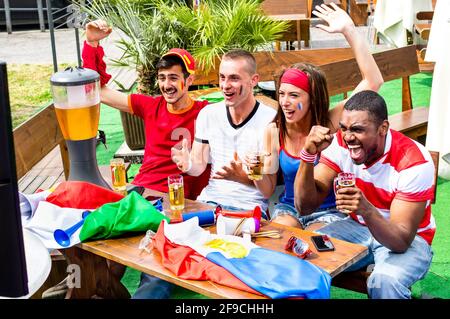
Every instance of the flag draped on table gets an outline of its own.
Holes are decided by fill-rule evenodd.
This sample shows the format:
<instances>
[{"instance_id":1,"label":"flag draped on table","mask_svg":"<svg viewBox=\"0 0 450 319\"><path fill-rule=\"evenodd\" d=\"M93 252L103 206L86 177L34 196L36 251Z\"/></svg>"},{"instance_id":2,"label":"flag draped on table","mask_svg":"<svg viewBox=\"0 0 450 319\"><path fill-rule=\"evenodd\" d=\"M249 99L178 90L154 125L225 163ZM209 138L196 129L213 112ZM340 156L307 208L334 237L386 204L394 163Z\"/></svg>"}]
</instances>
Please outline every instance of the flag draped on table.
<instances>
[{"instance_id":1,"label":"flag draped on table","mask_svg":"<svg viewBox=\"0 0 450 319\"><path fill-rule=\"evenodd\" d=\"M214 235L198 226L198 218L193 218L175 225L162 222L154 239L154 247L161 253L163 265L182 279L210 280L225 285L247 291L255 291L271 298L329 298L331 278L325 271L309 262L290 255L260 247L240 237L227 235Z\"/></svg>"},{"instance_id":2,"label":"flag draped on table","mask_svg":"<svg viewBox=\"0 0 450 319\"><path fill-rule=\"evenodd\" d=\"M115 192L91 183L76 181L67 181L58 185L54 191L50 193L46 200L46 201L51 203L60 207L65 207L85 209L96 209L101 206L108 203L116 202L124 198L124 196Z\"/></svg>"},{"instance_id":3,"label":"flag draped on table","mask_svg":"<svg viewBox=\"0 0 450 319\"><path fill-rule=\"evenodd\" d=\"M38 196L23 195L21 199L27 204L27 216L24 216L24 227L38 235L47 248L67 248L59 245L54 238L54 233L56 229L66 230L75 224L82 220L82 213L87 210L92 211L84 220L83 226L70 237L70 247L88 239L112 238L128 232L143 232L149 229L156 231L160 223L164 219L169 220L163 214L154 208L152 204L134 191L125 197L112 191L87 182L62 182L54 191ZM35 208L29 211L29 207Z\"/></svg>"}]
</instances>

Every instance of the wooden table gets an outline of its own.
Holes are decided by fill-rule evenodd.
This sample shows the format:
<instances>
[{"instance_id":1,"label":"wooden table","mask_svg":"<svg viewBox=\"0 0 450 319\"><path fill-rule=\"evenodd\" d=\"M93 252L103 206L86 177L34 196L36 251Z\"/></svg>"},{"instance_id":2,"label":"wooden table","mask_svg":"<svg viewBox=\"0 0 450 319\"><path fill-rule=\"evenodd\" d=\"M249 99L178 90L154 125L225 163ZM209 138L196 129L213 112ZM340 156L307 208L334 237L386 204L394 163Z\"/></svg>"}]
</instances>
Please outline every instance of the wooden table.
<instances>
[{"instance_id":1,"label":"wooden table","mask_svg":"<svg viewBox=\"0 0 450 319\"><path fill-rule=\"evenodd\" d=\"M301 40L305 40L305 47L309 47L309 32L310 20L308 19L306 14L300 13L302 14L283 14L269 15L269 17L275 20L291 21L291 28L286 31L282 36L281 41L297 41L299 51L301 48ZM276 41L276 50L280 52L280 45L279 41Z\"/></svg>"},{"instance_id":2,"label":"wooden table","mask_svg":"<svg viewBox=\"0 0 450 319\"><path fill-rule=\"evenodd\" d=\"M184 280L178 278L162 266L159 252L154 250L150 253L138 249L138 245L144 234L118 239L100 240L80 244L65 251L70 263L79 265L81 272L80 288L72 289L71 298L89 298L95 295L105 298L125 298L129 297L128 291L120 282L118 277L113 274L107 265L109 259L118 263L158 277L177 285L212 298L265 298L263 297L224 286L208 281ZM302 230L273 223L263 223L262 230L278 229L283 237L279 239L267 238L257 238L255 243L262 247L285 252L284 246L290 236L294 235L307 241L313 253L306 259L312 263L322 268L334 277L348 267L367 255L367 247L334 239L335 251L318 253L310 239L312 232ZM185 211L205 210L212 207L201 202L186 200ZM168 210L168 199L166 194L146 189L144 196L155 195L164 197L164 209ZM215 232L214 227L210 227L211 232Z\"/></svg>"}]
</instances>

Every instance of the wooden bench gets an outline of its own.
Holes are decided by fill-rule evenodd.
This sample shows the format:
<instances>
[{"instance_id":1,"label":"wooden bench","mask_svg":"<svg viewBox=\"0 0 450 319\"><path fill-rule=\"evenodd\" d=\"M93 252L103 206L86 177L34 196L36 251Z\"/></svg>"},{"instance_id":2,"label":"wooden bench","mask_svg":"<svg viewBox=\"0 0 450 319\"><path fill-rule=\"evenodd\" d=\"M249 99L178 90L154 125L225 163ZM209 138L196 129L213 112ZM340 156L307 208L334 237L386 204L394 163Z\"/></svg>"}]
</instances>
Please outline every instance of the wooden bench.
<instances>
[{"instance_id":1,"label":"wooden bench","mask_svg":"<svg viewBox=\"0 0 450 319\"><path fill-rule=\"evenodd\" d=\"M19 183L32 183L36 176L30 173L25 179L19 180L34 168L38 170L44 169L47 175L48 181L42 181L39 185L45 182L52 185L61 175L60 166L58 172L52 171L53 166L48 167L36 167L34 166L50 153L54 152L54 157L58 157L58 150L54 148L59 147L59 152L62 159L64 170L64 176L61 178L67 178L69 171L69 161L67 149L65 141L60 131L53 104L50 104L18 127L13 130L15 153L17 177ZM24 184L19 188L24 189Z\"/></svg>"},{"instance_id":2,"label":"wooden bench","mask_svg":"<svg viewBox=\"0 0 450 319\"><path fill-rule=\"evenodd\" d=\"M311 63L321 67L325 74L327 79L329 94L333 95L345 93L353 89L362 79L356 61L350 48L331 49L266 52L258 52L254 53L261 81L276 81L281 71L294 63L303 62ZM409 76L419 73L419 69L415 46L406 46L406 47L391 49L374 53L373 55L379 67L385 81L402 78L402 112L389 116L392 127L410 137L423 143L427 128L428 118L428 108L412 107L412 102ZM193 85L218 85L219 58L215 68L208 73L198 73ZM277 108L277 102L270 102Z\"/></svg>"}]
</instances>

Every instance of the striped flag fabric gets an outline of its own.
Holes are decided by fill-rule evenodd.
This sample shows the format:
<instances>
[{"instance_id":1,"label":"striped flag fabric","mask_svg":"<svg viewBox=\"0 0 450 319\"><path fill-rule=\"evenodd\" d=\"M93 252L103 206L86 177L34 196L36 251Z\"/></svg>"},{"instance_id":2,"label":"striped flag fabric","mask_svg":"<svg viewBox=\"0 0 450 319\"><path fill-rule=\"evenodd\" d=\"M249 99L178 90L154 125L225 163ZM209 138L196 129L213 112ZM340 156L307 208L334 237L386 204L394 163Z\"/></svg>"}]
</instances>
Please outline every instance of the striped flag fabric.
<instances>
[{"instance_id":1,"label":"striped flag fabric","mask_svg":"<svg viewBox=\"0 0 450 319\"><path fill-rule=\"evenodd\" d=\"M253 243L237 236L212 234L198 225L198 218L193 218L179 224L168 224L165 220L161 223L157 234L154 238L154 247L160 252L164 266L183 279L210 280L214 282L247 291L255 291L270 298L292 298L325 299L329 298L330 294L331 277L327 272L307 261L288 254L259 247ZM178 253L181 246L183 250L183 254Z\"/></svg>"}]
</instances>

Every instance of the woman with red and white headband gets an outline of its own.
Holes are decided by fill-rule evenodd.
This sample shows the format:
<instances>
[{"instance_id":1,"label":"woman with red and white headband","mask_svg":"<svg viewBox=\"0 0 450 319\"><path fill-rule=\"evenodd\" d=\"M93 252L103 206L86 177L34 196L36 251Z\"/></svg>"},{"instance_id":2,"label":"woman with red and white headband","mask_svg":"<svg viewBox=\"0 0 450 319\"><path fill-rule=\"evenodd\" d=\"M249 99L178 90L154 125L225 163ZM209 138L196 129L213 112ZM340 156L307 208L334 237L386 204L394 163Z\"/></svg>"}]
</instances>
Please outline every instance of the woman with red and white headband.
<instances>
[{"instance_id":1,"label":"woman with red and white headband","mask_svg":"<svg viewBox=\"0 0 450 319\"><path fill-rule=\"evenodd\" d=\"M330 111L329 106L329 97L324 74L319 68L307 63L298 63L285 70L280 77L278 92L279 109L276 117L266 130L266 148L271 155L266 157L264 178L256 184L259 189L267 198L272 195L276 187L278 169L281 169L284 179L285 189L271 213L271 221L291 226L306 226L313 222L330 222L345 216L335 209L334 193L330 193L320 208L313 214L303 217L294 207L294 182L301 159L300 152L313 125L327 127L332 131L328 134L335 133L339 127L339 119L346 100L341 101ZM329 26L321 25L316 26L330 33L342 33L350 45L352 49L362 76L362 80L353 91L352 95L363 90L369 90L378 91L383 83L383 79L378 67L369 51L366 41L356 28L353 22L347 13L331 2L331 6L324 5L315 7L314 14L327 22Z\"/></svg>"}]
</instances>

